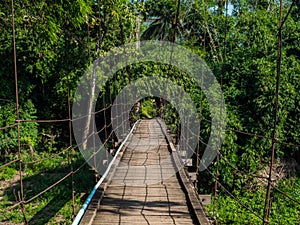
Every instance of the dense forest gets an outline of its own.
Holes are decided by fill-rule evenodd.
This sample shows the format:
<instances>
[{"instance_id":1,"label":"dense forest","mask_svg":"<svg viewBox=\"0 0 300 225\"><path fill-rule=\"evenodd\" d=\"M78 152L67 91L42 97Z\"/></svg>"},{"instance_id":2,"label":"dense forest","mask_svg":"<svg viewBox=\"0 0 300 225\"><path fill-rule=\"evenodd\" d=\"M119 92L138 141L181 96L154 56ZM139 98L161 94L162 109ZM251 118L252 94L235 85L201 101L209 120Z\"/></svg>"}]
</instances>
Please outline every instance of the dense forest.
<instances>
[{"instance_id":1,"label":"dense forest","mask_svg":"<svg viewBox=\"0 0 300 225\"><path fill-rule=\"evenodd\" d=\"M218 159L206 170L199 173L197 186L199 194L212 194L212 204L206 207L209 215L216 218L219 224L261 224L264 210L271 154L274 145L273 177L270 196L271 202L270 224L299 224L300 218L300 125L300 0L284 0L282 4L282 16L280 16L280 5L278 0L220 0L216 1L192 0L149 0L145 1L113 0L85 0L69 1L26 0L14 2L14 15L18 87L18 107L16 101L12 9L12 1L2 0L0 4L0 152L0 165L10 164L0 168L0 221L20 223L24 220L19 206L6 210L25 196L28 200L59 179L70 168L76 168L84 161L79 151L75 148L70 152L64 150L75 142L70 137L68 120L70 105L80 79L93 60L104 55L115 47L141 40L170 41L191 50L205 61L222 87L227 113L226 135L219 151ZM75 181L75 189L71 191L71 175L60 185L25 205L27 218L31 224L70 224L72 217L79 209L84 194L89 193L94 183L93 173L86 164L80 172L72 177ZM166 77L180 85L188 92L198 108L201 121L200 138L198 148L201 154L210 133L210 114L207 101L200 87L180 69L163 64L148 62L128 66L116 73L114 81L109 83L96 104L99 109L106 107L108 101L133 80L150 75ZM170 131L175 135L180 131L180 119L171 104L155 99L147 98L142 101L139 114L133 115L134 119L162 116L170 127ZM18 194L20 164L26 192ZM99 127L108 122L109 113L100 115ZM66 120L66 122L38 122L46 120ZM26 121L16 125L16 121ZM274 138L274 120L276 129ZM61 201L55 201L60 196Z\"/></svg>"}]
</instances>

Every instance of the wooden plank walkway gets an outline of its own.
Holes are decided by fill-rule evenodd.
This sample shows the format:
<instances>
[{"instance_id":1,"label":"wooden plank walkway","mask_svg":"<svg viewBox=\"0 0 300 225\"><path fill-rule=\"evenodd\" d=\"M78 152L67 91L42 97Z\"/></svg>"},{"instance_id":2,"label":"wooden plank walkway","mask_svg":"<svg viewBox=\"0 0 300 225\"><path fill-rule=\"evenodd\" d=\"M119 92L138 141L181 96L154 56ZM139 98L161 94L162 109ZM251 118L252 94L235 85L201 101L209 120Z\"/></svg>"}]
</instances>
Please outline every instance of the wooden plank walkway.
<instances>
[{"instance_id":1,"label":"wooden plank walkway","mask_svg":"<svg viewBox=\"0 0 300 225\"><path fill-rule=\"evenodd\" d=\"M201 204L195 196L193 189L186 176L183 169L178 173L176 164L179 160L174 158L174 153L171 148L165 135L164 124L158 119L142 120L137 126L133 134L120 152L119 159L111 173L109 181L101 187L105 190L99 190L88 209L80 224L108 225L115 224L125 225L126 224L152 225L174 224L178 225L205 224L211 224Z\"/></svg>"}]
</instances>

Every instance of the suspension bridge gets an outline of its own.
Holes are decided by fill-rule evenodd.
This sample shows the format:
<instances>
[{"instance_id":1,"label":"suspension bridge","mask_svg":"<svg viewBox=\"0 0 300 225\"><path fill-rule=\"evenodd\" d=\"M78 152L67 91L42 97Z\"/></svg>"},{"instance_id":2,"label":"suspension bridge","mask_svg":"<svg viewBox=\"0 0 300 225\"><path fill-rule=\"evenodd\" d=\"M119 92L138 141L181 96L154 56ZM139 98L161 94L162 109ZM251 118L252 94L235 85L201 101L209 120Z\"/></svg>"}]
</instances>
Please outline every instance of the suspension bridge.
<instances>
[{"instance_id":1,"label":"suspension bridge","mask_svg":"<svg viewBox=\"0 0 300 225\"><path fill-rule=\"evenodd\" d=\"M158 119L138 121L121 148L115 156L116 160L112 162L109 173L107 173L107 179L97 188L96 193L82 218L80 216L76 218L73 224L77 224L80 220L80 224L184 224L201 224L205 225L211 223L188 175L183 166L183 162L167 134L162 121Z\"/></svg>"},{"instance_id":2,"label":"suspension bridge","mask_svg":"<svg viewBox=\"0 0 300 225\"><path fill-rule=\"evenodd\" d=\"M278 36L278 51L277 74L274 110L274 135L271 137L229 128L228 131L251 138L257 138L267 140L272 142L269 172L266 177L262 177L268 185L266 191L265 204L263 209L259 212L237 197L223 184L219 180L218 162L222 158L235 174L246 174L246 172L239 170L226 159L219 150L216 161L216 171L207 170L215 182L213 197L214 215L212 220L208 215L198 194L197 186L200 175L196 174L196 181L187 170L188 161L186 157L187 153L175 146L162 119L141 120L135 123L131 130L112 154L113 158L109 161L104 158L98 159L98 162L105 164L107 168L90 193L86 200L82 204L77 202L80 183L75 181L75 177L83 171L88 161L76 165L73 160L74 150L79 146L74 144L72 129L71 104L69 89L67 98L68 118L38 120L21 118L19 106L19 94L15 30L14 25L14 14L12 14L15 89L16 97L15 102L16 120L0 127L0 131L8 133L12 130L17 134L9 139L15 139L18 145L14 156L5 161L0 165L0 169L13 167L18 168L18 176L14 177L15 181L11 187L0 184L0 192L11 192L9 202L1 196L1 201L6 201L0 212L0 216L5 225L10 221L12 211L22 214L22 219L17 218L25 224L46 224L58 211L47 209L55 199L45 205L42 197L61 185L69 184L69 223L72 219L73 224L192 224L215 224L217 217L217 193L221 190L250 214L257 218L264 224L269 224L272 199L271 193L276 191L287 200L300 205L299 201L274 185L272 167L275 161L274 152L277 145L300 147L300 144L280 142L276 136L276 127L280 77L282 28L290 12L290 9L284 19L280 10L280 20ZM69 144L63 149L38 159L26 158L27 154L20 140L25 137L19 128L28 123L59 124L63 127L68 127ZM29 165L41 164L58 157L65 157L64 173L55 174L56 180L52 183L35 188L28 185L28 175L25 171ZM93 135L101 135L104 142L105 147L113 143L116 138L112 126L112 122L107 118L113 105L111 92L98 98L103 97L103 103L100 110L96 112L91 116L100 115L103 123L100 127L96 128ZM40 222L38 214L44 215L48 213L46 222ZM196 154L196 167L198 172L200 156L198 150ZM125 115L117 115L121 121L125 121ZM36 210L39 204L43 204L44 210ZM40 173L32 178L42 177L44 173ZM111 102L106 102L104 98L109 98ZM200 143L204 141L199 138ZM178 19L179 9L177 13ZM8 185L12 184L8 181Z\"/></svg>"}]
</instances>

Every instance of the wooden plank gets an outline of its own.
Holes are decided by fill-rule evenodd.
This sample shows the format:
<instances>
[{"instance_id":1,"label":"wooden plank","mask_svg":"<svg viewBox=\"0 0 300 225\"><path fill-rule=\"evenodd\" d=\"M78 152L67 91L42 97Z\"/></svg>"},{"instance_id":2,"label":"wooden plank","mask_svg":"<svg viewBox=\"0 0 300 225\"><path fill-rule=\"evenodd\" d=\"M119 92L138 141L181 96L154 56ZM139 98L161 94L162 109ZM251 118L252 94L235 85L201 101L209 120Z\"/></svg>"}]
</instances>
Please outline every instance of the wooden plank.
<instances>
[{"instance_id":1,"label":"wooden plank","mask_svg":"<svg viewBox=\"0 0 300 225\"><path fill-rule=\"evenodd\" d=\"M187 201L192 200L186 198L186 195L175 173L176 166L174 162L173 154L177 151L171 148L172 154L169 151L169 142L165 137L160 124L155 120L142 120L134 132L134 138L130 138L128 144L127 142L118 159L118 164L116 164L105 186L100 206L98 200L96 213L91 213L84 216L81 224L94 224L98 225L113 224L137 224L141 225L146 224L164 225L165 224L178 224L187 225L196 224L188 206ZM153 185L148 183L157 180ZM85 217L91 217L92 219L86 219ZM202 225L207 223L199 223Z\"/></svg>"}]
</instances>

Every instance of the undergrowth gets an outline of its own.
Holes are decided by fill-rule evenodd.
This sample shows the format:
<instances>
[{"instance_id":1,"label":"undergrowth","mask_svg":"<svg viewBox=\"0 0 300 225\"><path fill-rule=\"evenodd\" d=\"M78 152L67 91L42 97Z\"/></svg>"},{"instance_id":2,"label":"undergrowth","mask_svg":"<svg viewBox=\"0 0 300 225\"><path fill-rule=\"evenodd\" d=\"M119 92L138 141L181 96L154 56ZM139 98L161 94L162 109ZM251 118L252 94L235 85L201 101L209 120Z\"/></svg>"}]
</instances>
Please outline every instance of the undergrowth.
<instances>
[{"instance_id":1,"label":"undergrowth","mask_svg":"<svg viewBox=\"0 0 300 225\"><path fill-rule=\"evenodd\" d=\"M69 177L50 190L46 192L31 202L25 205L25 212L29 224L71 224L72 220L72 186L71 177ZM23 169L24 176L23 180L24 192L24 197L26 201L31 198L59 180L71 171L67 159L69 155L65 154L34 164L25 165ZM20 206L10 211L5 211L18 202L18 195L20 188L18 171L17 170L17 165L12 165L14 166L4 168L0 170L0 180L2 189L0 192L0 198L3 198L0 202L0 222L5 222L22 223L24 220ZM94 176L89 169L88 164L74 174L75 206L75 213L79 210L86 197L93 187L94 183ZM73 153L72 165L76 170L84 161L80 153ZM47 154L42 156L35 156L35 159L42 158L47 158Z\"/></svg>"},{"instance_id":2,"label":"undergrowth","mask_svg":"<svg viewBox=\"0 0 300 225\"><path fill-rule=\"evenodd\" d=\"M216 213L218 224L234 224L238 225L251 224L251 225L262 224L262 219L258 217L263 217L266 189L260 188L255 191L234 191L234 194L238 200L233 199L232 197L222 191L218 194L217 209L217 213ZM298 225L300 220L300 205L297 203L284 196L276 190L272 190L272 206L269 225ZM293 198L300 202L300 178L282 179L277 187L279 190L283 191ZM207 207L209 215L213 218L213 203Z\"/></svg>"}]
</instances>

